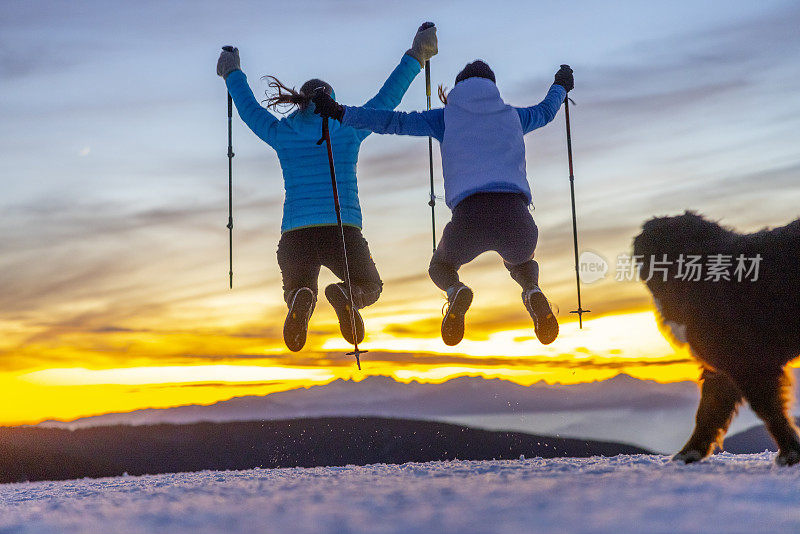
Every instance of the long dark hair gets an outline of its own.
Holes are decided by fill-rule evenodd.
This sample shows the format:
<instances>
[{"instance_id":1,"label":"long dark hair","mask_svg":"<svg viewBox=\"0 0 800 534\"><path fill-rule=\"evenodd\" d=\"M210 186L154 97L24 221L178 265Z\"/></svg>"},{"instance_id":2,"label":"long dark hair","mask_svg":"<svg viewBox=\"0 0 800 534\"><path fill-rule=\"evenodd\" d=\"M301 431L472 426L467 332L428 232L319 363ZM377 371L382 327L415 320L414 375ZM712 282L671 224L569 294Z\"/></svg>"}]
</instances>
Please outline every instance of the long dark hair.
<instances>
[{"instance_id":1,"label":"long dark hair","mask_svg":"<svg viewBox=\"0 0 800 534\"><path fill-rule=\"evenodd\" d=\"M318 88L323 88L328 95L332 94L332 87L327 83L319 79L313 79L306 81L298 92L294 87L290 88L284 84L274 76L265 76L261 79L271 80L267 83L270 90L266 92L267 98L265 102L267 107L282 112L288 112L295 106L302 111L306 109L311 101L312 93Z\"/></svg>"},{"instance_id":2,"label":"long dark hair","mask_svg":"<svg viewBox=\"0 0 800 534\"><path fill-rule=\"evenodd\" d=\"M447 105L447 87L440 84L438 87L438 95L441 102L445 105Z\"/></svg>"}]
</instances>

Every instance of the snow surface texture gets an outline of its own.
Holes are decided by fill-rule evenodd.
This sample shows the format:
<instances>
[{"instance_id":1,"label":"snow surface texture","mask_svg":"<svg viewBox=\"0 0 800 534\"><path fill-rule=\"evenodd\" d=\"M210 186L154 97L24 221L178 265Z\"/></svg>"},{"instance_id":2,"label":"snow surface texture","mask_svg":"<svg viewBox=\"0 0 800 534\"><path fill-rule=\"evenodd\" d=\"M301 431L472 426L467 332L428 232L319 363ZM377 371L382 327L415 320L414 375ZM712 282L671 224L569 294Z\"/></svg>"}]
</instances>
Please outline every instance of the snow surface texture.
<instances>
[{"instance_id":1,"label":"snow surface texture","mask_svg":"<svg viewBox=\"0 0 800 534\"><path fill-rule=\"evenodd\" d=\"M0 486L0 532L193 532L367 532L371 533L488 532L670 533L681 532L800 532L800 469L774 466L774 452L755 455L720 454L698 464L684 465L671 462L668 457L644 455L604 458L524 459L509 461L460 461L417 464L191 473L72 481L11 484Z\"/></svg>"}]
</instances>

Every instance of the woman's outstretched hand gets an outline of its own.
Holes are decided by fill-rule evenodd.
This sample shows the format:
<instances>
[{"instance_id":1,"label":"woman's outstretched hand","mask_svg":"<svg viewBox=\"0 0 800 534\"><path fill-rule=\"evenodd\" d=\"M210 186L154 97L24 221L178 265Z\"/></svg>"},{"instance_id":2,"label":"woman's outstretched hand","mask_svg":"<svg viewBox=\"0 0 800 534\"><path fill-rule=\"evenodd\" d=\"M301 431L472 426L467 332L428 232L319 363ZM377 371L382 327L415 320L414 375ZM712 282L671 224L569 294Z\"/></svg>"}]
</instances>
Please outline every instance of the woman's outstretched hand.
<instances>
[{"instance_id":1,"label":"woman's outstretched hand","mask_svg":"<svg viewBox=\"0 0 800 534\"><path fill-rule=\"evenodd\" d=\"M341 122L344 112L344 108L340 105L329 95L325 92L324 88L321 87L316 89L312 97L312 101L315 107L314 113L322 116L332 118Z\"/></svg>"},{"instance_id":2,"label":"woman's outstretched hand","mask_svg":"<svg viewBox=\"0 0 800 534\"><path fill-rule=\"evenodd\" d=\"M555 74L554 84L561 85L568 92L574 88L574 84L573 71L569 65L561 65L560 70Z\"/></svg>"},{"instance_id":3,"label":"woman's outstretched hand","mask_svg":"<svg viewBox=\"0 0 800 534\"><path fill-rule=\"evenodd\" d=\"M217 75L226 78L228 74L229 74L235 70L240 70L240 61L238 48L229 46L225 46L222 51L218 60L217 67Z\"/></svg>"},{"instance_id":4,"label":"woman's outstretched hand","mask_svg":"<svg viewBox=\"0 0 800 534\"><path fill-rule=\"evenodd\" d=\"M419 61L421 66L424 66L425 62L438 53L438 43L435 24L431 22L425 22L419 28L413 40L412 47L406 53Z\"/></svg>"}]
</instances>

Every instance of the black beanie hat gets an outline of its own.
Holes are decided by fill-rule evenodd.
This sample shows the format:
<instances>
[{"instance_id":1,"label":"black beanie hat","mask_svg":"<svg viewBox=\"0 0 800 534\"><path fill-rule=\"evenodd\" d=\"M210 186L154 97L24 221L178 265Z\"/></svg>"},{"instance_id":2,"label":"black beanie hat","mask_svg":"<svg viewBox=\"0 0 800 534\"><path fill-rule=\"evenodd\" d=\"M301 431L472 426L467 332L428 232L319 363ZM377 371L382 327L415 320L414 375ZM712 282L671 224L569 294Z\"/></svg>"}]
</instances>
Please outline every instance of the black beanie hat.
<instances>
[{"instance_id":1,"label":"black beanie hat","mask_svg":"<svg viewBox=\"0 0 800 534\"><path fill-rule=\"evenodd\" d=\"M328 95L332 95L333 91L332 87L326 82L322 80L318 79L310 79L303 84L300 89L300 93L310 97L317 88L322 87Z\"/></svg>"},{"instance_id":2,"label":"black beanie hat","mask_svg":"<svg viewBox=\"0 0 800 534\"><path fill-rule=\"evenodd\" d=\"M474 77L486 78L496 83L495 75L491 68L486 63L481 60L475 60L474 62L468 63L456 77L455 82L456 84L466 79Z\"/></svg>"}]
</instances>

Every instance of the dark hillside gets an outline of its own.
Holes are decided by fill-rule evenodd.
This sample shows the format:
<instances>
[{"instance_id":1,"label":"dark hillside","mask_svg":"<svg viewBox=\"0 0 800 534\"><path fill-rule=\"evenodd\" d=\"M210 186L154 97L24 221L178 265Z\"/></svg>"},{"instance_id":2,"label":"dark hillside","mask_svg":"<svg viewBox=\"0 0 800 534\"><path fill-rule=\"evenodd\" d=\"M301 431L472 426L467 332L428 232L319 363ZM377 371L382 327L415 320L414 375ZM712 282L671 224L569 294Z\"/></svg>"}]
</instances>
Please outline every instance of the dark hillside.
<instances>
[{"instance_id":1,"label":"dark hillside","mask_svg":"<svg viewBox=\"0 0 800 534\"><path fill-rule=\"evenodd\" d=\"M177 425L123 426L96 427L74 430L34 427L0 428L0 482L64 479L208 470L236 470L254 468L333 466L452 460L516 459L521 455L528 457L585 457L598 455L609 456L650 452L634 446L616 443L551 437L512 432L487 431L437 422L367 417L342 417Z\"/></svg>"}]
</instances>

